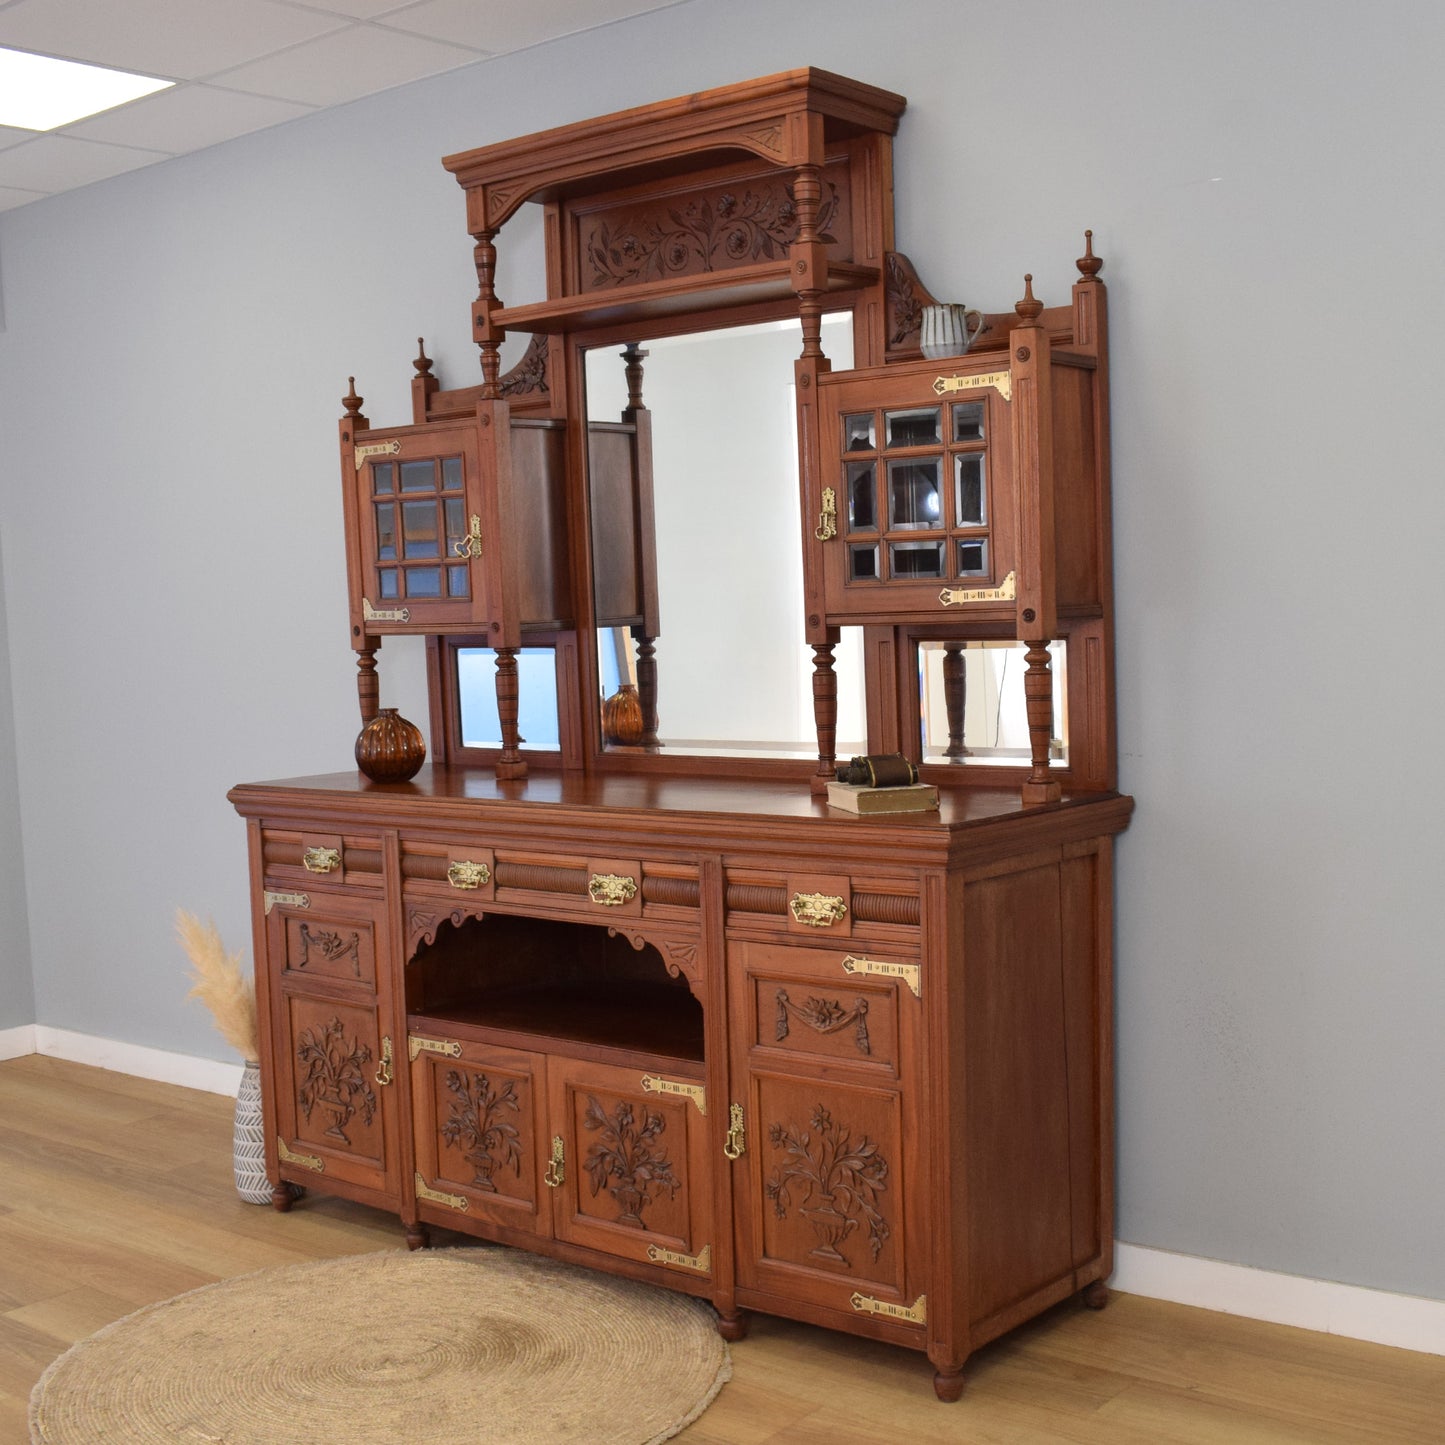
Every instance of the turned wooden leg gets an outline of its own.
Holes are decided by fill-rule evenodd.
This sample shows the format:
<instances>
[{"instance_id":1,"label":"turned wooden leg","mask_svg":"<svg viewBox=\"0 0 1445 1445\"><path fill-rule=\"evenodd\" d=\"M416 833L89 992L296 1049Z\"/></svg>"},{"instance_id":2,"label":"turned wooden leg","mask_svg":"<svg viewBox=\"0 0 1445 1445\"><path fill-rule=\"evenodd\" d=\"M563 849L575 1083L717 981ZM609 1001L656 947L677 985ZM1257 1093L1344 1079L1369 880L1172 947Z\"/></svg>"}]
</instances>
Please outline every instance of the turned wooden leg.
<instances>
[{"instance_id":1,"label":"turned wooden leg","mask_svg":"<svg viewBox=\"0 0 1445 1445\"><path fill-rule=\"evenodd\" d=\"M427 1225L419 1221L406 1222L406 1229L405 1238L408 1249L412 1251L428 1248L430 1244L430 1231Z\"/></svg>"},{"instance_id":2,"label":"turned wooden leg","mask_svg":"<svg viewBox=\"0 0 1445 1445\"><path fill-rule=\"evenodd\" d=\"M634 632L636 644L636 666L638 693L642 711L643 729L641 746L650 750L659 749L661 745L658 734L657 691L657 672L654 639Z\"/></svg>"},{"instance_id":3,"label":"turned wooden leg","mask_svg":"<svg viewBox=\"0 0 1445 1445\"><path fill-rule=\"evenodd\" d=\"M527 777L527 764L519 753L518 706L519 692L517 671L516 648L497 648L496 653L496 688L499 718L502 736L502 749L495 770L498 779L521 779Z\"/></svg>"},{"instance_id":4,"label":"turned wooden leg","mask_svg":"<svg viewBox=\"0 0 1445 1445\"><path fill-rule=\"evenodd\" d=\"M735 1309L728 1311L720 1311L717 1326L718 1332L725 1341L738 1342L746 1338L750 1323L750 1316L748 1311Z\"/></svg>"},{"instance_id":5,"label":"turned wooden leg","mask_svg":"<svg viewBox=\"0 0 1445 1445\"><path fill-rule=\"evenodd\" d=\"M272 1203L275 1210L284 1213L289 1211L296 1200L304 1197L305 1191L303 1187L282 1181L273 1186L272 1193Z\"/></svg>"},{"instance_id":6,"label":"turned wooden leg","mask_svg":"<svg viewBox=\"0 0 1445 1445\"><path fill-rule=\"evenodd\" d=\"M1084 1287L1080 1293L1083 1304L1088 1308L1094 1310L1101 1310L1106 1306L1112 1294L1103 1280L1096 1280Z\"/></svg>"},{"instance_id":7,"label":"turned wooden leg","mask_svg":"<svg viewBox=\"0 0 1445 1445\"><path fill-rule=\"evenodd\" d=\"M960 1366L957 1370L937 1370L934 1376L934 1387L937 1398L944 1403L956 1403L964 1392L963 1370Z\"/></svg>"},{"instance_id":8,"label":"turned wooden leg","mask_svg":"<svg viewBox=\"0 0 1445 1445\"><path fill-rule=\"evenodd\" d=\"M1050 656L1046 641L1029 641L1026 656L1028 667L1024 681L1026 709L1029 729L1032 766L1030 776L1023 786L1022 797L1026 804L1059 802L1061 795L1060 783L1051 779L1049 764L1053 719Z\"/></svg>"},{"instance_id":9,"label":"turned wooden leg","mask_svg":"<svg viewBox=\"0 0 1445 1445\"><path fill-rule=\"evenodd\" d=\"M364 640L366 645L356 649L358 673L357 678L358 700L363 725L370 723L379 713L379 685L376 658L379 642L377 638L366 636Z\"/></svg>"},{"instance_id":10,"label":"turned wooden leg","mask_svg":"<svg viewBox=\"0 0 1445 1445\"><path fill-rule=\"evenodd\" d=\"M818 768L812 780L812 793L816 796L826 796L828 784L836 780L836 760L837 682L834 670L834 643L813 644L814 657L813 698L819 753Z\"/></svg>"}]
</instances>

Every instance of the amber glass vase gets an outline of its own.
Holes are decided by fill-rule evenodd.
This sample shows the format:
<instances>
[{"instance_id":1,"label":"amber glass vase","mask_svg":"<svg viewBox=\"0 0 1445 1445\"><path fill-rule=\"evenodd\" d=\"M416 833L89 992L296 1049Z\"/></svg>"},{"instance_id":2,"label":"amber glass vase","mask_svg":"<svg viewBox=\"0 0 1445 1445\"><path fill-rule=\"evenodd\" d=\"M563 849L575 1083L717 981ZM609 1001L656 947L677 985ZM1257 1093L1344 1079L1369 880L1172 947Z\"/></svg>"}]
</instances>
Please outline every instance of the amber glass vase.
<instances>
[{"instance_id":1,"label":"amber glass vase","mask_svg":"<svg viewBox=\"0 0 1445 1445\"><path fill-rule=\"evenodd\" d=\"M639 746L643 737L643 721L640 697L634 684L625 682L602 704L602 723L604 742L612 746Z\"/></svg>"},{"instance_id":2,"label":"amber glass vase","mask_svg":"<svg viewBox=\"0 0 1445 1445\"><path fill-rule=\"evenodd\" d=\"M366 776L377 782L399 782L411 779L418 771L425 760L426 748L422 733L413 723L401 717L395 708L382 708L375 717L363 727L356 740L355 757L357 765Z\"/></svg>"}]
</instances>

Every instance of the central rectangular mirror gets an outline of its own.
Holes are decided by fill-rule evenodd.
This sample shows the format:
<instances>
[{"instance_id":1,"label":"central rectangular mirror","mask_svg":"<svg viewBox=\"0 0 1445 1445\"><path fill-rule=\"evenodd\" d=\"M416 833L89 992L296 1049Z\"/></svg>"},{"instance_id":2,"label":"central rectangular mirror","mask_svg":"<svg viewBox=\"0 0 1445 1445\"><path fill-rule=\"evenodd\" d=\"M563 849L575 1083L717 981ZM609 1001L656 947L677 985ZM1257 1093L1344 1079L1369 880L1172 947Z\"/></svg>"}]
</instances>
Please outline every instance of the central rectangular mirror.
<instances>
[{"instance_id":1,"label":"central rectangular mirror","mask_svg":"<svg viewBox=\"0 0 1445 1445\"><path fill-rule=\"evenodd\" d=\"M815 758L818 753L812 701L812 650L806 645L793 363L803 348L800 322L787 320L593 347L585 355L590 523L599 666L596 693L606 751L713 756ZM839 755L866 751L861 632L849 627L836 651ZM836 368L852 365L852 316L839 312L823 318L823 348Z\"/></svg>"}]
</instances>

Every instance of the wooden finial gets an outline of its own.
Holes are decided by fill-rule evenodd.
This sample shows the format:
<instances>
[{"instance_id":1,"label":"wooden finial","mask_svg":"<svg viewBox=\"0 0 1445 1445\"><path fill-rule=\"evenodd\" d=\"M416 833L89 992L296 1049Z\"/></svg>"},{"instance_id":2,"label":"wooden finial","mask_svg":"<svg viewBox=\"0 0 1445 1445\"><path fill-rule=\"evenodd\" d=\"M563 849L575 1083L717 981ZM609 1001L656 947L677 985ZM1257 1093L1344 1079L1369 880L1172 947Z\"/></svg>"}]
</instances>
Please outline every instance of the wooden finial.
<instances>
[{"instance_id":1,"label":"wooden finial","mask_svg":"<svg viewBox=\"0 0 1445 1445\"><path fill-rule=\"evenodd\" d=\"M343 399L343 405L349 417L356 417L360 415L360 411L364 398L355 393L354 377L348 377L349 391Z\"/></svg>"},{"instance_id":2,"label":"wooden finial","mask_svg":"<svg viewBox=\"0 0 1445 1445\"><path fill-rule=\"evenodd\" d=\"M427 356L424 350L423 338L418 337L418 355L413 364L417 375L421 377L426 377L430 375L434 363L432 359Z\"/></svg>"},{"instance_id":3,"label":"wooden finial","mask_svg":"<svg viewBox=\"0 0 1445 1445\"><path fill-rule=\"evenodd\" d=\"M1076 260L1076 266L1083 275L1090 278L1096 276L1103 266L1103 261L1094 255L1092 244L1092 230L1086 230L1086 250L1084 256Z\"/></svg>"},{"instance_id":4,"label":"wooden finial","mask_svg":"<svg viewBox=\"0 0 1445 1445\"><path fill-rule=\"evenodd\" d=\"M1035 320L1041 313L1044 304L1035 298L1032 292L1032 274L1025 274L1025 296L1017 302L1015 308L1020 318L1027 322Z\"/></svg>"}]
</instances>

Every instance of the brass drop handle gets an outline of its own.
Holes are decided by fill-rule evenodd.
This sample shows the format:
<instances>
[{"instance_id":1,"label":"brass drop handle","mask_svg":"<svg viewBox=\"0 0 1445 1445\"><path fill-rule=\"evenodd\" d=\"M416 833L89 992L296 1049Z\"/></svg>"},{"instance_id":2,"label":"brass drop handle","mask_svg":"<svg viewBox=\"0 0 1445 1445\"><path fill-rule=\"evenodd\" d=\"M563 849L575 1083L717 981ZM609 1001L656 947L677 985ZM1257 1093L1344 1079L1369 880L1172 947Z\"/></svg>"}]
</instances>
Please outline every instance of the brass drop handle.
<instances>
[{"instance_id":1,"label":"brass drop handle","mask_svg":"<svg viewBox=\"0 0 1445 1445\"><path fill-rule=\"evenodd\" d=\"M826 542L837 535L837 503L835 489L826 487L822 493L822 503L818 524L814 534L817 540Z\"/></svg>"},{"instance_id":2,"label":"brass drop handle","mask_svg":"<svg viewBox=\"0 0 1445 1445\"><path fill-rule=\"evenodd\" d=\"M460 558L480 558L482 554L481 523L479 515L473 513L470 518L470 529L467 535L453 544L454 554Z\"/></svg>"},{"instance_id":3,"label":"brass drop handle","mask_svg":"<svg viewBox=\"0 0 1445 1445\"><path fill-rule=\"evenodd\" d=\"M378 1069L374 1077L377 1085L383 1087L390 1085L393 1081L393 1050L392 1041L389 1036L383 1036L381 1043L381 1054Z\"/></svg>"},{"instance_id":4,"label":"brass drop handle","mask_svg":"<svg viewBox=\"0 0 1445 1445\"><path fill-rule=\"evenodd\" d=\"M341 853L339 849L323 847L310 847L303 852L302 861L306 870L315 873L327 873L341 866Z\"/></svg>"},{"instance_id":5,"label":"brass drop handle","mask_svg":"<svg viewBox=\"0 0 1445 1445\"><path fill-rule=\"evenodd\" d=\"M565 1180L564 1139L560 1136L554 1136L552 1141L551 1156L544 1172L544 1181L549 1188L560 1188Z\"/></svg>"},{"instance_id":6,"label":"brass drop handle","mask_svg":"<svg viewBox=\"0 0 1445 1445\"><path fill-rule=\"evenodd\" d=\"M746 1143L744 1123L744 1111L740 1104L732 1102L729 1110L730 1124L723 1150L726 1157L731 1160L738 1160L746 1152Z\"/></svg>"}]
</instances>

